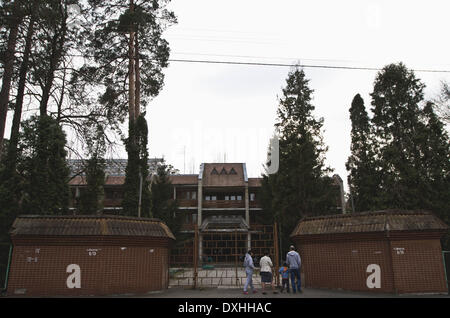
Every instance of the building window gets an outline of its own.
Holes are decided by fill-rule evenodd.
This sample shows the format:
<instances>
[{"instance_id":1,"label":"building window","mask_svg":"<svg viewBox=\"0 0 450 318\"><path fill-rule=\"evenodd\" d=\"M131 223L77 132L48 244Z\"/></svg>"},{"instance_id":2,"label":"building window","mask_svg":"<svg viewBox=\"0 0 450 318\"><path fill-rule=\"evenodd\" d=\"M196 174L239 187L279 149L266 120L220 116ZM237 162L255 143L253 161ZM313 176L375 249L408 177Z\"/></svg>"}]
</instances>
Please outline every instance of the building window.
<instances>
[{"instance_id":1,"label":"building window","mask_svg":"<svg viewBox=\"0 0 450 318\"><path fill-rule=\"evenodd\" d=\"M211 199L211 196L207 195L209 196L205 196L205 200L208 201L212 200Z\"/></svg>"},{"instance_id":2,"label":"building window","mask_svg":"<svg viewBox=\"0 0 450 318\"><path fill-rule=\"evenodd\" d=\"M225 169L224 167L221 171L220 175L227 175L228 174L226 170Z\"/></svg>"},{"instance_id":3,"label":"building window","mask_svg":"<svg viewBox=\"0 0 450 318\"><path fill-rule=\"evenodd\" d=\"M229 198L232 200L236 200L236 196L233 195Z\"/></svg>"},{"instance_id":4,"label":"building window","mask_svg":"<svg viewBox=\"0 0 450 318\"><path fill-rule=\"evenodd\" d=\"M192 223L195 224L197 223L197 214L192 214Z\"/></svg>"},{"instance_id":5,"label":"building window","mask_svg":"<svg viewBox=\"0 0 450 318\"><path fill-rule=\"evenodd\" d=\"M215 200L213 201L217 200L217 196L211 196L211 200Z\"/></svg>"},{"instance_id":6,"label":"building window","mask_svg":"<svg viewBox=\"0 0 450 318\"><path fill-rule=\"evenodd\" d=\"M185 199L189 200L190 198L190 193L188 190L186 193Z\"/></svg>"},{"instance_id":7,"label":"building window","mask_svg":"<svg viewBox=\"0 0 450 318\"><path fill-rule=\"evenodd\" d=\"M229 173L231 175L236 175L237 174L235 170L233 169L235 168L231 168L231 169Z\"/></svg>"},{"instance_id":8,"label":"building window","mask_svg":"<svg viewBox=\"0 0 450 318\"><path fill-rule=\"evenodd\" d=\"M254 201L255 199L255 193L250 193L250 201Z\"/></svg>"},{"instance_id":9,"label":"building window","mask_svg":"<svg viewBox=\"0 0 450 318\"><path fill-rule=\"evenodd\" d=\"M226 195L225 198L225 200L230 200L230 196Z\"/></svg>"},{"instance_id":10,"label":"building window","mask_svg":"<svg viewBox=\"0 0 450 318\"><path fill-rule=\"evenodd\" d=\"M238 201L241 201L242 200L242 196L240 195L238 195L237 198Z\"/></svg>"},{"instance_id":11,"label":"building window","mask_svg":"<svg viewBox=\"0 0 450 318\"><path fill-rule=\"evenodd\" d=\"M219 174L217 170L215 169L217 168L213 168L212 173L211 171L211 175L218 175Z\"/></svg>"},{"instance_id":12,"label":"building window","mask_svg":"<svg viewBox=\"0 0 450 318\"><path fill-rule=\"evenodd\" d=\"M191 198L192 200L196 200L196 192L194 191L192 192L191 193Z\"/></svg>"}]
</instances>

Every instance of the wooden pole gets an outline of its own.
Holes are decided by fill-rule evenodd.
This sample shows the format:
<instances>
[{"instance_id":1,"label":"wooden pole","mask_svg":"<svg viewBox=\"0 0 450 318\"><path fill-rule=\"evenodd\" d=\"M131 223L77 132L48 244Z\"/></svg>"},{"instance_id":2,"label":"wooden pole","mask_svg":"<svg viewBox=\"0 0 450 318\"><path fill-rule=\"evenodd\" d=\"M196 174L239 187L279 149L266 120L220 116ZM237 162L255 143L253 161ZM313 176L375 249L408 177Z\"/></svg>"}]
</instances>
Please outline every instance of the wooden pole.
<instances>
[{"instance_id":1,"label":"wooden pole","mask_svg":"<svg viewBox=\"0 0 450 318\"><path fill-rule=\"evenodd\" d=\"M279 286L280 286L278 270L279 268L279 258L278 239L278 226L276 221L274 224L273 234L274 232L273 240L275 252L275 272L274 274L276 278L276 285Z\"/></svg>"},{"instance_id":2,"label":"wooden pole","mask_svg":"<svg viewBox=\"0 0 450 318\"><path fill-rule=\"evenodd\" d=\"M235 272L236 282L236 286L240 285L238 283L239 280L238 275L238 260L237 243L237 230L235 227Z\"/></svg>"},{"instance_id":3,"label":"wooden pole","mask_svg":"<svg viewBox=\"0 0 450 318\"><path fill-rule=\"evenodd\" d=\"M194 269L193 278L193 288L196 289L197 287L198 263L198 227L196 223L195 227L194 231L195 231L194 237L194 241L193 258L193 271Z\"/></svg>"}]
</instances>

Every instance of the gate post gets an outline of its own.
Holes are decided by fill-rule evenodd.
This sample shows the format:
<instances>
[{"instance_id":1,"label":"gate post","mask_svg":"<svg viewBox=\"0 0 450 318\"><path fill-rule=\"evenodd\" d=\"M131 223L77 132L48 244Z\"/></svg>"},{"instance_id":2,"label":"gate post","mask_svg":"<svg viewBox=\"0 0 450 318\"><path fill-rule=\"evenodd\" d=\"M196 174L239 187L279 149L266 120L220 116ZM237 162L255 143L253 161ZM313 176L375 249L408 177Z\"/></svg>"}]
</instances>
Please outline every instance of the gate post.
<instances>
[{"instance_id":1,"label":"gate post","mask_svg":"<svg viewBox=\"0 0 450 318\"><path fill-rule=\"evenodd\" d=\"M198 264L198 226L196 223L194 231L194 240L193 259L193 287L195 290L197 286Z\"/></svg>"},{"instance_id":2,"label":"gate post","mask_svg":"<svg viewBox=\"0 0 450 318\"><path fill-rule=\"evenodd\" d=\"M239 278L238 277L238 257L237 240L237 228L235 228L235 236L234 234L235 240L235 272L235 276L236 276L235 280L236 286L240 285L238 283Z\"/></svg>"},{"instance_id":3,"label":"gate post","mask_svg":"<svg viewBox=\"0 0 450 318\"><path fill-rule=\"evenodd\" d=\"M279 266L279 258L278 241L278 237L277 222L275 222L273 226L274 226L273 231L273 242L275 253L275 272L274 274L276 278L275 280L277 287L280 286L279 277L279 272L278 274Z\"/></svg>"}]
</instances>

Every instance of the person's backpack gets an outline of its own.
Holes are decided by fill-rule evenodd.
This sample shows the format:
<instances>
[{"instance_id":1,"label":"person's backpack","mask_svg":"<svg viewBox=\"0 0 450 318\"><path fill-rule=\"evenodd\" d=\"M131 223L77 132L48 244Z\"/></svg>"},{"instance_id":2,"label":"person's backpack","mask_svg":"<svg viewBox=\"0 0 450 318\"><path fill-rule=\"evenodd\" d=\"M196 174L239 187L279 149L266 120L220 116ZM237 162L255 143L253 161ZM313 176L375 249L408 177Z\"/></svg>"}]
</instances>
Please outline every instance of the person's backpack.
<instances>
[{"instance_id":1,"label":"person's backpack","mask_svg":"<svg viewBox=\"0 0 450 318\"><path fill-rule=\"evenodd\" d=\"M248 259L245 255L244 258L243 267L247 267L248 265Z\"/></svg>"}]
</instances>

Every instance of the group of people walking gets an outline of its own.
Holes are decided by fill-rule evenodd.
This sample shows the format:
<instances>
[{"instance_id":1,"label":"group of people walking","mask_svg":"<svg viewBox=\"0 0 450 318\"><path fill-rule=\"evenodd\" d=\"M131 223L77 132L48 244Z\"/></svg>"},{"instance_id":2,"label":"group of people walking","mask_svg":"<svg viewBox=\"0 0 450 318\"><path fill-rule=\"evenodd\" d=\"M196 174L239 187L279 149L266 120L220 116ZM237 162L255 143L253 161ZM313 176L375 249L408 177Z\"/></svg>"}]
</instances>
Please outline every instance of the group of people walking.
<instances>
[{"instance_id":1,"label":"group of people walking","mask_svg":"<svg viewBox=\"0 0 450 318\"><path fill-rule=\"evenodd\" d=\"M301 284L300 267L301 269L301 259L299 253L295 251L295 247L290 245L290 250L286 256L286 261L281 268L277 269L277 273L281 274L282 284L281 293L286 289L288 293L290 292L289 279L291 279L292 289L293 293L302 293ZM264 256L260 260L260 269L262 293L266 295L265 288L265 284L270 284L274 295L276 292L273 280L273 264L267 251ZM255 269L253 260L254 254L250 249L245 256L244 263L247 278L243 292L247 295L249 286L253 293L257 293L257 291L254 287L253 282L253 273Z\"/></svg>"}]
</instances>

